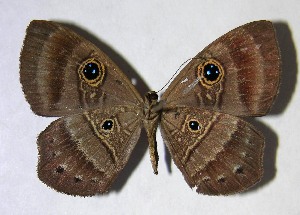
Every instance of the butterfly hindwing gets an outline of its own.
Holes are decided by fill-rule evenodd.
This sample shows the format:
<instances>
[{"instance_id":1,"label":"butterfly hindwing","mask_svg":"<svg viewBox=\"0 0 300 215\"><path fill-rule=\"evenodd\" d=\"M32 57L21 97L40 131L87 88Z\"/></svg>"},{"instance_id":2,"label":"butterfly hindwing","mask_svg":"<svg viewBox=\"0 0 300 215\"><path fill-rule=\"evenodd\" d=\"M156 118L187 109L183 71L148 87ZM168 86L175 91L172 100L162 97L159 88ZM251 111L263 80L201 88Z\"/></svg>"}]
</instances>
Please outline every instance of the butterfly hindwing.
<instances>
[{"instance_id":1,"label":"butterfly hindwing","mask_svg":"<svg viewBox=\"0 0 300 215\"><path fill-rule=\"evenodd\" d=\"M40 179L45 183L58 191L74 195L79 195L84 196L107 192L112 183L117 175L123 168L127 162L131 153L139 138L141 129L140 124L140 119L135 117L137 111L119 107L106 110L96 110L85 112L84 113L61 118L50 124L39 136L38 141L39 155L38 174Z\"/></svg>"},{"instance_id":2,"label":"butterfly hindwing","mask_svg":"<svg viewBox=\"0 0 300 215\"><path fill-rule=\"evenodd\" d=\"M262 160L264 145L264 138L252 125L237 117L198 108L186 107L162 113L161 128L164 140L176 165L180 169L189 185L197 188L197 192L212 195L227 195L243 191L259 181L263 173Z\"/></svg>"}]
</instances>

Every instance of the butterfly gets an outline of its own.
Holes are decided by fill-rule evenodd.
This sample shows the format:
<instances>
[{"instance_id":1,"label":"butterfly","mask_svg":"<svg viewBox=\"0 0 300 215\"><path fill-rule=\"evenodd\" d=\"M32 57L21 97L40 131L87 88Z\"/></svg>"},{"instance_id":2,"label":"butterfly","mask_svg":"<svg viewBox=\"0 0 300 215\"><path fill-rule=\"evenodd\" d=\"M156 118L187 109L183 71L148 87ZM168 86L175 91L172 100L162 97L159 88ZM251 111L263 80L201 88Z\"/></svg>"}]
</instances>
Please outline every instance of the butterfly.
<instances>
[{"instance_id":1,"label":"butterfly","mask_svg":"<svg viewBox=\"0 0 300 215\"><path fill-rule=\"evenodd\" d=\"M158 158L156 132L159 125L165 143L175 164L182 173L187 184L199 193L210 195L228 195L243 191L260 181L263 173L263 161L264 137L254 126L244 120L243 117L263 116L268 113L278 92L280 73L280 55L273 24L268 21L255 21L239 27L218 38L193 58L179 73L158 100L158 94L152 90L142 98L133 85L113 61L96 46L62 25L51 21L34 20L28 25L20 58L20 81L26 98L35 114L50 117L61 117L50 124L38 137L37 143L39 152L38 177L42 182L60 192L72 195L89 196L107 192L118 175L126 164L139 138L142 127L147 132L150 156L153 170L157 175Z\"/></svg>"}]
</instances>

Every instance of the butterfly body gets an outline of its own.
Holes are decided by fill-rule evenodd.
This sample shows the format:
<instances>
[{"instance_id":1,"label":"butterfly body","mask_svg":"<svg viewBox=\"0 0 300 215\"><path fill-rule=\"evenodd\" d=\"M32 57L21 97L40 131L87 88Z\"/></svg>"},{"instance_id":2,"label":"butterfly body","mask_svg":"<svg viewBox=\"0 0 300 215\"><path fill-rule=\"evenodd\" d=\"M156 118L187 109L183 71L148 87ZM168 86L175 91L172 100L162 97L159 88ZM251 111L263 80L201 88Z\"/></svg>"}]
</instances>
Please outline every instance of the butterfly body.
<instances>
[{"instance_id":1,"label":"butterfly body","mask_svg":"<svg viewBox=\"0 0 300 215\"><path fill-rule=\"evenodd\" d=\"M212 195L227 195L243 191L259 181L263 174L262 160L264 145L263 135L241 117L265 115L269 111L278 90L280 71L280 57L274 29L269 21L261 21L250 23L233 30L219 38L192 59L175 78L159 100L156 92L151 91L145 95L143 99L121 70L97 47L70 30L55 22L41 21L32 21L28 27L20 59L20 78L26 98L36 114L44 116L57 116L61 117L52 123L39 135L37 143L39 150L38 177L45 183L58 191L73 195L87 196L107 192L116 177L126 164L133 149L138 141L142 127L146 132L148 137L150 158L153 170L157 175L158 158L156 138L156 132L159 125L164 140L176 165L181 171L190 187L197 187L197 192Z\"/></svg>"}]
</instances>

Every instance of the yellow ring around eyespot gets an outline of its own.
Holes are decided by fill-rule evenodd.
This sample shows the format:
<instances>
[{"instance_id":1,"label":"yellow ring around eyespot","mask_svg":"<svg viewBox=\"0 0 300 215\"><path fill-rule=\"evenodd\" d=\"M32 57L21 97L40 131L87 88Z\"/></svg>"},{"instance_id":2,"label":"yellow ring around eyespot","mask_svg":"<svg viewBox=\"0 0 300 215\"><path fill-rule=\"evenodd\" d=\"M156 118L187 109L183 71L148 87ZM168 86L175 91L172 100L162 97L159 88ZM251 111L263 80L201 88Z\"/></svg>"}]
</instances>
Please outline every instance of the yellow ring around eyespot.
<instances>
[{"instance_id":1,"label":"yellow ring around eyespot","mask_svg":"<svg viewBox=\"0 0 300 215\"><path fill-rule=\"evenodd\" d=\"M81 79L85 81L88 84L93 87L96 87L101 84L104 78L105 74L105 68L104 64L98 61L94 58L90 58L81 63L81 64L78 70L78 73ZM97 65L99 70L99 74L96 79L91 80L87 79L83 73L83 71L85 67L88 63L93 63Z\"/></svg>"},{"instance_id":2,"label":"yellow ring around eyespot","mask_svg":"<svg viewBox=\"0 0 300 215\"><path fill-rule=\"evenodd\" d=\"M213 86L215 84L219 82L223 79L224 75L224 71L223 67L217 60L213 59L209 59L204 62L205 63L200 64L197 68L197 75L199 79L201 84L206 87L209 88ZM220 74L216 80L212 81L207 80L204 76L203 71L204 73L204 67L209 64L213 64L215 65L219 68Z\"/></svg>"}]
</instances>

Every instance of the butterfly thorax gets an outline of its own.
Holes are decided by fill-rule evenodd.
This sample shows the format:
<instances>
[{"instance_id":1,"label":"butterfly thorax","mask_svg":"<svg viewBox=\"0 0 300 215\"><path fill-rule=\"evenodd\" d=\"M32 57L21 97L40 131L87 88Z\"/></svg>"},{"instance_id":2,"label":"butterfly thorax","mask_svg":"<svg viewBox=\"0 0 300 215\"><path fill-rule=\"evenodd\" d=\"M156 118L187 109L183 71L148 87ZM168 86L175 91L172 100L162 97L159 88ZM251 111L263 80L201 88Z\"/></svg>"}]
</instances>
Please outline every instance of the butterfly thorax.
<instances>
[{"instance_id":1,"label":"butterfly thorax","mask_svg":"<svg viewBox=\"0 0 300 215\"><path fill-rule=\"evenodd\" d=\"M144 100L144 116L146 120L151 120L157 117L161 111L162 108L159 106L161 106L159 102L158 101L158 96L156 92L154 91L150 91L145 95Z\"/></svg>"}]
</instances>

